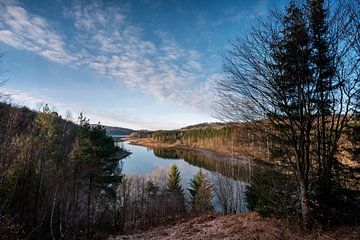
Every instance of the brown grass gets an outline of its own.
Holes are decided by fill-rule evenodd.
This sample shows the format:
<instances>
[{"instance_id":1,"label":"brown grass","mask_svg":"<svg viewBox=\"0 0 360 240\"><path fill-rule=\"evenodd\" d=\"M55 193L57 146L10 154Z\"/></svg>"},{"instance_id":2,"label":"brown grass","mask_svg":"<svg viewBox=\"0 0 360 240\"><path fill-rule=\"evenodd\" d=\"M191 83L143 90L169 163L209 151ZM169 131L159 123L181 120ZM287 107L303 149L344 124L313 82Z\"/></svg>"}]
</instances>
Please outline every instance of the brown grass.
<instances>
[{"instance_id":1,"label":"brown grass","mask_svg":"<svg viewBox=\"0 0 360 240\"><path fill-rule=\"evenodd\" d=\"M310 232L303 232L297 221L292 221L269 218L263 218L254 212L233 215L225 215L215 214L205 215L186 221L180 222L172 226L162 226L139 234L124 236L119 236L109 239L116 240L151 239L178 240L188 240L192 239L201 240L210 239L243 240L268 239L266 240L289 239L303 239L308 240L317 239L321 240L338 239L360 239L360 226L351 227L347 226L340 226L323 228L319 227Z\"/></svg>"}]
</instances>

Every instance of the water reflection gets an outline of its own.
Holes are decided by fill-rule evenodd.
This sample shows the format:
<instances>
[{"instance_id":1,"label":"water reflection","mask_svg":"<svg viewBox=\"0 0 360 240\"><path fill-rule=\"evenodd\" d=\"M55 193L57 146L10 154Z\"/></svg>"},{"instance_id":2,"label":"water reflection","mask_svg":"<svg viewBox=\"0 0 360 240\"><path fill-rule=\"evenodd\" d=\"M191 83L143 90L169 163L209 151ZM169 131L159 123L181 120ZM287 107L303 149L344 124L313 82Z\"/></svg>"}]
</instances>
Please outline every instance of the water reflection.
<instances>
[{"instance_id":1,"label":"water reflection","mask_svg":"<svg viewBox=\"0 0 360 240\"><path fill-rule=\"evenodd\" d=\"M252 165L251 161L241 162L234 158L225 159L225 157L222 159L218 159L221 157L218 155L213 155L209 152L206 152L188 149L170 148L163 149L162 148L153 149L155 156L165 159L182 159L191 165L204 169L212 172L219 173L224 176L235 180L239 180L243 182L249 183L250 181L252 169Z\"/></svg>"},{"instance_id":2,"label":"water reflection","mask_svg":"<svg viewBox=\"0 0 360 240\"><path fill-rule=\"evenodd\" d=\"M132 145L127 142L120 142L117 144L133 153L122 161L124 173L132 175L151 175L155 172L159 173L166 174L171 165L176 164L181 173L183 189L187 190L191 178L201 169L212 183L214 195L213 203L216 210L226 212L242 212L247 211L247 206L245 194L247 187L251 181L253 172L259 167L251 161L240 161L234 158L217 155L207 151L199 151L190 149L170 148L158 148L154 149L148 148L142 146Z\"/></svg>"}]
</instances>

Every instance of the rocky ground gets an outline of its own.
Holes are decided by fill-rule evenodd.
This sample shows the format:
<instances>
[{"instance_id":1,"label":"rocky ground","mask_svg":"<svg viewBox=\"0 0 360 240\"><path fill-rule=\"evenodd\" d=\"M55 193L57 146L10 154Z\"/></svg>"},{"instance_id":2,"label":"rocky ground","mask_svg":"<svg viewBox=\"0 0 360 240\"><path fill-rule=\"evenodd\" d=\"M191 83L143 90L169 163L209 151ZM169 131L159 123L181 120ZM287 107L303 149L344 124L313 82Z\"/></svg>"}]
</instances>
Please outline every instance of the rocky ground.
<instances>
[{"instance_id":1,"label":"rocky ground","mask_svg":"<svg viewBox=\"0 0 360 240\"><path fill-rule=\"evenodd\" d=\"M291 222L284 220L278 220L270 218L263 218L254 212L246 213L234 215L204 215L187 221L183 221L171 226L162 226L138 234L112 237L111 240L123 240L146 239L153 240L157 239L172 240L181 239L185 240L189 239L204 240L212 239L243 240L264 239L269 240L276 239L319 239L323 240L336 239L360 239L360 226L353 227L345 226L318 228L307 233L303 232L296 222Z\"/></svg>"}]
</instances>

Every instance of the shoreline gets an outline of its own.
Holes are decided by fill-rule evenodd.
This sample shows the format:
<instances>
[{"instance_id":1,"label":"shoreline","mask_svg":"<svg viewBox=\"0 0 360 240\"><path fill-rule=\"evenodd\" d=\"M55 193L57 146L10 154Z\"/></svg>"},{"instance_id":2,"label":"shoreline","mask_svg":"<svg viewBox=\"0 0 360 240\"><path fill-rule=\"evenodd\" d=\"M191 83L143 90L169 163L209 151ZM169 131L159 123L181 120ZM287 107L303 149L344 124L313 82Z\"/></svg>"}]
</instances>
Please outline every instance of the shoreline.
<instances>
[{"instance_id":1,"label":"shoreline","mask_svg":"<svg viewBox=\"0 0 360 240\"><path fill-rule=\"evenodd\" d=\"M222 161L235 164L245 164L250 162L263 163L267 162L262 160L252 158L252 157L241 155L237 153L232 153L234 154L219 152L211 149L201 148L194 147L177 143L171 144L159 142L149 138L136 138L126 137L121 140L126 141L130 143L128 144L141 146L155 149L160 148L171 148L182 149L186 150L195 151L206 156L214 161Z\"/></svg>"},{"instance_id":2,"label":"shoreline","mask_svg":"<svg viewBox=\"0 0 360 240\"><path fill-rule=\"evenodd\" d=\"M118 157L120 161L121 160L127 157L133 153L127 150L122 149L124 150L118 152L117 155L117 159Z\"/></svg>"}]
</instances>

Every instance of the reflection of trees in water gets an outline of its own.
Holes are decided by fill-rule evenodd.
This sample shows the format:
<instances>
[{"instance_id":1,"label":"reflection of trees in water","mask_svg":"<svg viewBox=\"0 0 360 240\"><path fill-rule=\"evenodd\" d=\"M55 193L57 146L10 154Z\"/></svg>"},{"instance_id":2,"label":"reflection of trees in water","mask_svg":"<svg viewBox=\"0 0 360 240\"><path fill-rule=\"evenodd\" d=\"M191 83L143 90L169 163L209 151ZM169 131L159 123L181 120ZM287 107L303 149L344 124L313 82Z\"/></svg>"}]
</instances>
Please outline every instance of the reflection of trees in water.
<instances>
[{"instance_id":1,"label":"reflection of trees in water","mask_svg":"<svg viewBox=\"0 0 360 240\"><path fill-rule=\"evenodd\" d=\"M233 212L243 212L248 209L253 210L259 210L265 214L271 212L271 208L275 205L287 206L292 199L291 194L284 196L283 190L292 187L288 184L284 184L286 181L282 174L277 171L272 170L267 166L263 164L250 161L247 163L240 163L235 159L214 159L195 150L171 148L158 148L154 150L155 156L167 159L183 159L191 165L205 169L211 172L211 181L213 185L214 197L214 205L215 209L226 213Z\"/></svg>"},{"instance_id":2,"label":"reflection of trees in water","mask_svg":"<svg viewBox=\"0 0 360 240\"><path fill-rule=\"evenodd\" d=\"M166 159L178 159L182 158L177 154L177 149L173 148L155 148L154 150L153 148L154 155L161 158Z\"/></svg>"},{"instance_id":3,"label":"reflection of trees in water","mask_svg":"<svg viewBox=\"0 0 360 240\"><path fill-rule=\"evenodd\" d=\"M217 159L212 159L197 151L193 150L172 148L158 148L153 150L156 157L160 157L166 159L184 159L188 163L194 166L202 168L212 172L219 173L228 178L245 182L249 182L251 178L252 171L255 166L251 162L247 163L236 163L237 159L230 162L228 160L224 161Z\"/></svg>"},{"instance_id":4,"label":"reflection of trees in water","mask_svg":"<svg viewBox=\"0 0 360 240\"><path fill-rule=\"evenodd\" d=\"M247 206L245 196L246 187L250 181L252 169L251 163L247 164L237 164L235 162L225 162L225 160L220 159L212 159L205 155L193 150L170 148L154 149L155 156L167 159L182 159L191 165L211 171L210 181L211 180L213 187L213 203L215 210L226 213L233 212L243 212L247 210ZM230 161L227 158L226 161Z\"/></svg>"},{"instance_id":5,"label":"reflection of trees in water","mask_svg":"<svg viewBox=\"0 0 360 240\"><path fill-rule=\"evenodd\" d=\"M231 178L228 178L219 173L213 173L211 181L212 181L213 185L214 201L214 205L215 209L225 213L233 213L244 212L248 210L246 201L245 194L248 184L239 180L235 180Z\"/></svg>"}]
</instances>

